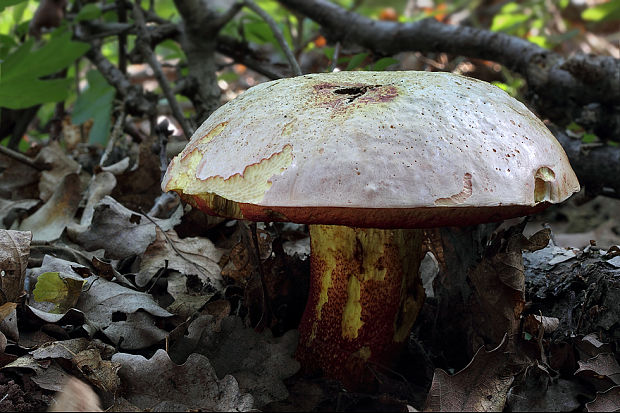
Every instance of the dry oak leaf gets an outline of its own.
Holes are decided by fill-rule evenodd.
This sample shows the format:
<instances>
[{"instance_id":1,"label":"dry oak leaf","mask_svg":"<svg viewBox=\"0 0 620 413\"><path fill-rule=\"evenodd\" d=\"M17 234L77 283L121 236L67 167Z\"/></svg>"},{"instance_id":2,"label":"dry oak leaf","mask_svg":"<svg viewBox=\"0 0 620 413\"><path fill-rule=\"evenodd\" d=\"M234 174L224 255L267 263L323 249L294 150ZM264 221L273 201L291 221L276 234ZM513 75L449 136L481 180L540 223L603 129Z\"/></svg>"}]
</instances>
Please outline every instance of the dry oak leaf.
<instances>
[{"instance_id":1,"label":"dry oak leaf","mask_svg":"<svg viewBox=\"0 0 620 413\"><path fill-rule=\"evenodd\" d=\"M148 247L142 257L139 271L135 279L137 286L144 287L160 269L165 267L165 261L169 262L167 268L178 271L185 275L196 275L204 285L209 285L219 291L223 286L223 281L218 263L223 255L224 251L218 248L207 238L196 237L180 238L173 229L164 233L156 227L156 238Z\"/></svg>"},{"instance_id":2,"label":"dry oak leaf","mask_svg":"<svg viewBox=\"0 0 620 413\"><path fill-rule=\"evenodd\" d=\"M620 412L620 386L615 386L602 393L597 393L595 400L590 402L586 403L586 408L588 412Z\"/></svg>"},{"instance_id":3,"label":"dry oak leaf","mask_svg":"<svg viewBox=\"0 0 620 413\"><path fill-rule=\"evenodd\" d=\"M451 376L442 369L436 369L426 401L424 411L452 411L456 412L471 411L480 412L501 411L506 401L507 393L514 379L513 375L507 372L508 356L505 352L508 341L505 336L500 345L491 351L487 351L481 348L477 351L472 360L464 369Z\"/></svg>"},{"instance_id":4,"label":"dry oak leaf","mask_svg":"<svg viewBox=\"0 0 620 413\"><path fill-rule=\"evenodd\" d=\"M182 212L181 207L168 219L149 219L142 214L132 211L125 207L109 196L105 196L95 207L91 223L84 230L68 232L68 236L88 250L93 250L101 248L105 249L107 258L116 259L122 259L134 255L142 254L156 238L156 228L157 226L166 232L179 223Z\"/></svg>"},{"instance_id":5,"label":"dry oak leaf","mask_svg":"<svg viewBox=\"0 0 620 413\"><path fill-rule=\"evenodd\" d=\"M148 360L142 356L123 353L117 353L112 358L112 362L117 362L121 364L120 375L125 398L137 407L154 411L185 411L189 410L222 411L248 411L252 409L253 399L251 395L241 393L237 382L234 377L228 375L219 381L215 371L206 357L198 354L192 354L183 365L177 365L171 361L168 355L164 350L160 349Z\"/></svg>"},{"instance_id":6,"label":"dry oak leaf","mask_svg":"<svg viewBox=\"0 0 620 413\"><path fill-rule=\"evenodd\" d=\"M577 376L588 379L596 386L598 390L606 390L615 385L620 385L620 367L613 353L601 353L585 361L578 361L579 367L575 372Z\"/></svg>"},{"instance_id":7,"label":"dry oak leaf","mask_svg":"<svg viewBox=\"0 0 620 413\"><path fill-rule=\"evenodd\" d=\"M6 230L1 229L0 232L0 286L4 295L5 300L9 302L15 302L19 296L23 294L25 277L30 251L30 244L33 234L29 232Z\"/></svg>"},{"instance_id":8,"label":"dry oak leaf","mask_svg":"<svg viewBox=\"0 0 620 413\"><path fill-rule=\"evenodd\" d=\"M64 176L60 184L56 183L54 192L44 205L38 209L35 213L23 220L19 226L19 230L28 230L33 232L33 240L47 242L55 240L59 238L67 226L71 224L78 209L81 198L80 178L77 174L74 173Z\"/></svg>"}]
</instances>

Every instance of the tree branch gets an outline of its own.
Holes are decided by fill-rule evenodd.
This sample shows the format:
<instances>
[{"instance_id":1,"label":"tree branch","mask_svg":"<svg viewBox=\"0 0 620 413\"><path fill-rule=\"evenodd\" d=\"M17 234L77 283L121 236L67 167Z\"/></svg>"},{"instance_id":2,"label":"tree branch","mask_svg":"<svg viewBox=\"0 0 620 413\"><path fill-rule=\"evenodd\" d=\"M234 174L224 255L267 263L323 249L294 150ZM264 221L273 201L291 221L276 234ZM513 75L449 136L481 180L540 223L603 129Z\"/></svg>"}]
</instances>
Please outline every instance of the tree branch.
<instances>
[{"instance_id":1,"label":"tree branch","mask_svg":"<svg viewBox=\"0 0 620 413\"><path fill-rule=\"evenodd\" d=\"M245 6L249 8L261 17L269 26L285 55L288 61L294 76L299 76L303 74L296 59L277 24L272 17L251 0L244 0Z\"/></svg>"},{"instance_id":2,"label":"tree branch","mask_svg":"<svg viewBox=\"0 0 620 413\"><path fill-rule=\"evenodd\" d=\"M620 151L620 147L601 145L597 147L588 147L582 143L581 139L575 139L568 136L563 129L554 126L550 126L552 131L565 150L572 166L579 179L581 185L585 187L588 192L595 194L600 194L620 199Z\"/></svg>"},{"instance_id":3,"label":"tree branch","mask_svg":"<svg viewBox=\"0 0 620 413\"><path fill-rule=\"evenodd\" d=\"M150 44L143 14L139 4L134 4L133 13L135 22L137 26L139 35L136 40L136 46L149 65L153 70L155 76L167 99L174 117L179 123L188 141L193 133L193 132L184 116L182 111L176 99L173 91L163 73L161 66L149 44Z\"/></svg>"},{"instance_id":4,"label":"tree branch","mask_svg":"<svg viewBox=\"0 0 620 413\"><path fill-rule=\"evenodd\" d=\"M212 3L199 0L175 0L174 2L183 20L183 25L181 39L181 44L188 61L188 77L193 78L197 87L194 95L190 97L197 111L196 123L200 124L214 111L220 106L220 90L217 84L217 79L216 75L217 67L215 59L216 38L219 28L216 24L221 15L211 9Z\"/></svg>"}]
</instances>

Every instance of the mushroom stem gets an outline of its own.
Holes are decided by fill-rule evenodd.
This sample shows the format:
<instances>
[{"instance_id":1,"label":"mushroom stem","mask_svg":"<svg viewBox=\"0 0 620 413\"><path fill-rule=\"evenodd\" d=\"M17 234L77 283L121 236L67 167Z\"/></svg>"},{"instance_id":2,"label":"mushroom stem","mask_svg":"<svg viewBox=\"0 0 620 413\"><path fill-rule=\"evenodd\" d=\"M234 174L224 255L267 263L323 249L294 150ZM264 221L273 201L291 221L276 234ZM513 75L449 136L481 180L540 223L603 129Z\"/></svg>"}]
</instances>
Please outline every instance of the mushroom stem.
<instances>
[{"instance_id":1,"label":"mushroom stem","mask_svg":"<svg viewBox=\"0 0 620 413\"><path fill-rule=\"evenodd\" d=\"M422 256L421 251L423 231L414 229L370 229L331 225L310 225L311 247L311 274L309 298L300 326L300 341L296 356L307 372L322 371L325 375L339 380L349 388L354 389L368 384L372 379L371 371L365 367L370 363L389 366L406 340L424 301L424 292L418 272Z\"/></svg>"}]
</instances>

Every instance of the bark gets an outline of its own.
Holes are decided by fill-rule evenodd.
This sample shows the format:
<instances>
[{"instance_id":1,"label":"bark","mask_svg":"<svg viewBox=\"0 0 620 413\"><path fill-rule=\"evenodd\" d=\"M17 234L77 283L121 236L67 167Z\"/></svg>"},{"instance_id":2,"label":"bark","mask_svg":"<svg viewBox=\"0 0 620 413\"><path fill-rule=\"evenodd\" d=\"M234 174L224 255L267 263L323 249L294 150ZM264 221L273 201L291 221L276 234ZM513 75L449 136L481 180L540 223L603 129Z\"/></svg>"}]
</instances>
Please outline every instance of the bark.
<instances>
[{"instance_id":1,"label":"bark","mask_svg":"<svg viewBox=\"0 0 620 413\"><path fill-rule=\"evenodd\" d=\"M568 156L572 166L579 179L580 183L589 193L596 194L601 194L616 198L620 198L620 156L620 147L601 144L597 146L582 143L581 139L570 138L560 129L556 127L551 127L552 131L565 150Z\"/></svg>"},{"instance_id":2,"label":"bark","mask_svg":"<svg viewBox=\"0 0 620 413\"><path fill-rule=\"evenodd\" d=\"M217 84L217 66L215 58L215 54L217 43L217 34L222 26L221 16L206 2L198 0L175 0L175 4L183 20L181 39L181 44L188 60L189 80L191 84L195 85L195 94L190 97L196 109L196 124L200 124L214 111L220 106L220 90Z\"/></svg>"}]
</instances>

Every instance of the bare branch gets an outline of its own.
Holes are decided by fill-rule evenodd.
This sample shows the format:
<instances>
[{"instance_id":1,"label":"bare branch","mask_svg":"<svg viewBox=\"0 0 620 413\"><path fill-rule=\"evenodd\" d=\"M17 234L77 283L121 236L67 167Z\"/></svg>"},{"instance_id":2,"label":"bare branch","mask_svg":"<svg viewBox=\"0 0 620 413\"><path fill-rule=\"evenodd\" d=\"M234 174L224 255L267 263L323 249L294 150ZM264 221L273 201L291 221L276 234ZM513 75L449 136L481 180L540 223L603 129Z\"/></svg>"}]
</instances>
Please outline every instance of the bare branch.
<instances>
[{"instance_id":1,"label":"bare branch","mask_svg":"<svg viewBox=\"0 0 620 413\"><path fill-rule=\"evenodd\" d=\"M257 14L268 24L280 46L285 54L291 68L291 71L295 77L303 74L296 59L277 24L273 18L262 9L252 0L244 0L245 6L249 8Z\"/></svg>"},{"instance_id":2,"label":"bare branch","mask_svg":"<svg viewBox=\"0 0 620 413\"><path fill-rule=\"evenodd\" d=\"M169 84L164 75L161 66L149 44L148 35L143 14L138 2L134 4L133 13L139 34L136 41L136 46L154 72L154 74L167 99L172 111L173 115L177 120L181 126L187 139L190 138L193 132L184 116L182 111Z\"/></svg>"},{"instance_id":3,"label":"bare branch","mask_svg":"<svg viewBox=\"0 0 620 413\"><path fill-rule=\"evenodd\" d=\"M554 126L550 127L554 135L562 145L579 179L581 185L585 187L588 192L595 194L600 194L620 199L620 160L620 147L609 146L601 144L600 146L588 148L579 138L575 139L570 137L560 128Z\"/></svg>"},{"instance_id":4,"label":"bare branch","mask_svg":"<svg viewBox=\"0 0 620 413\"><path fill-rule=\"evenodd\" d=\"M42 170L50 169L36 162L35 160L24 155L20 152L11 149L0 144L0 153L28 166L39 171L44 171Z\"/></svg>"},{"instance_id":5,"label":"bare branch","mask_svg":"<svg viewBox=\"0 0 620 413\"><path fill-rule=\"evenodd\" d=\"M222 28L231 20L236 16L238 12L242 9L244 5L243 1L239 1L230 6L228 10L221 14L215 19L213 24L218 28L218 32Z\"/></svg>"}]
</instances>

